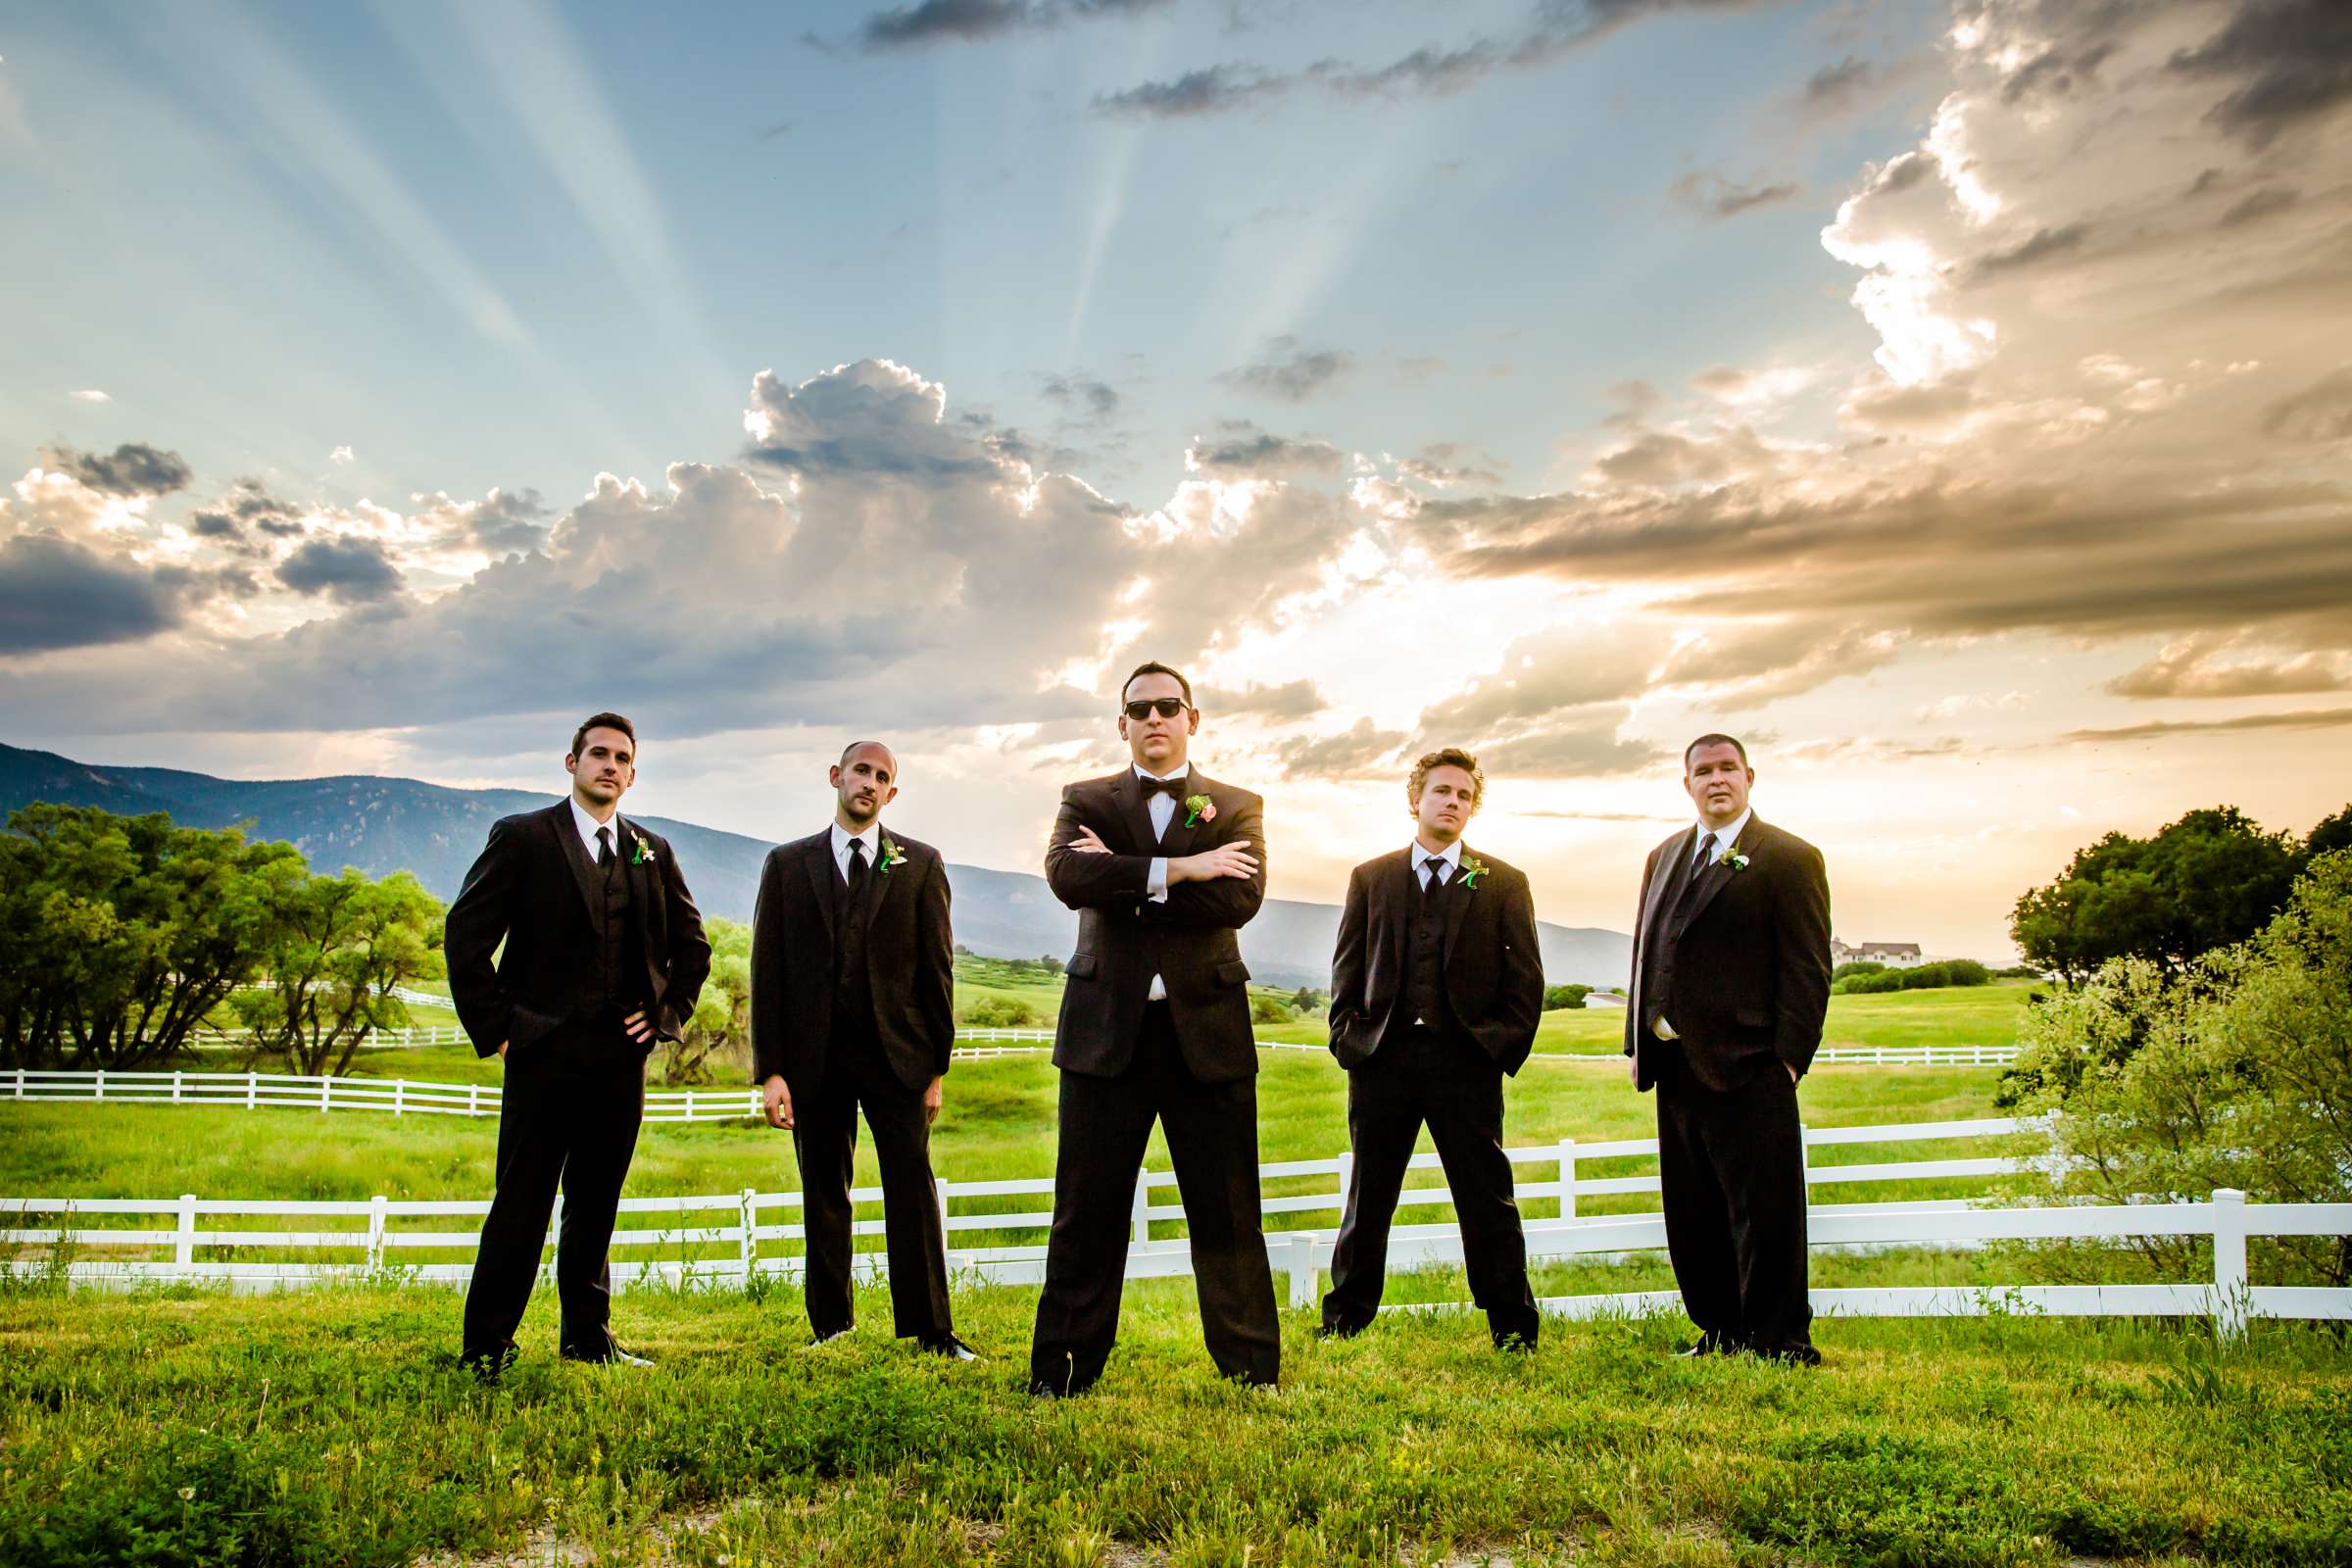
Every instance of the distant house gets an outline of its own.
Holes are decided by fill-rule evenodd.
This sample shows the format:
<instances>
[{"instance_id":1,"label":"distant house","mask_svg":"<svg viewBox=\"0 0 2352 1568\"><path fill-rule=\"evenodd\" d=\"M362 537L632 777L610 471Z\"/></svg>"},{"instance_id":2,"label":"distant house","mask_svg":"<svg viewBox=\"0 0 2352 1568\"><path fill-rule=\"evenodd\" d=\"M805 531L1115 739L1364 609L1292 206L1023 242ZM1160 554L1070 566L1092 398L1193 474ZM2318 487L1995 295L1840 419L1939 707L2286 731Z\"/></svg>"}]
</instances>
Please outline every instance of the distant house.
<instances>
[{"instance_id":1,"label":"distant house","mask_svg":"<svg viewBox=\"0 0 2352 1568\"><path fill-rule=\"evenodd\" d=\"M1585 1005L1589 1008L1623 1008L1627 1004L1627 998L1621 993L1610 991L1595 990L1588 994L1585 1000Z\"/></svg>"},{"instance_id":2,"label":"distant house","mask_svg":"<svg viewBox=\"0 0 2352 1568\"><path fill-rule=\"evenodd\" d=\"M1924 961L1923 951L1917 943L1866 942L1851 946L1833 939L1831 949L1834 963L1856 961L1875 961L1892 968L1906 968L1916 966Z\"/></svg>"}]
</instances>

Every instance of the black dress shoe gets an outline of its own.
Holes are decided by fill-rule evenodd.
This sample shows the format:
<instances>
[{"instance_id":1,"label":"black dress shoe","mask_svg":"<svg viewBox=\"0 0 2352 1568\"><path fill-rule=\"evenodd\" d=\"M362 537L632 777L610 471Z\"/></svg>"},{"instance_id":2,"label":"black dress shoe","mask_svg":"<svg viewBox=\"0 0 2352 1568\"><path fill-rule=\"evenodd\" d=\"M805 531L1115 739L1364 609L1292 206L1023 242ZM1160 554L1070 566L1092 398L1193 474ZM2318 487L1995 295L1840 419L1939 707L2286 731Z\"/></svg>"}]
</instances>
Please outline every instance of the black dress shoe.
<instances>
[{"instance_id":1,"label":"black dress shoe","mask_svg":"<svg viewBox=\"0 0 2352 1568\"><path fill-rule=\"evenodd\" d=\"M1703 1333L1697 1340L1674 1352L1677 1357L1691 1358L1730 1353L1736 1347L1720 1336L1710 1333Z\"/></svg>"},{"instance_id":2,"label":"black dress shoe","mask_svg":"<svg viewBox=\"0 0 2352 1568\"><path fill-rule=\"evenodd\" d=\"M1495 1349L1502 1352L1532 1354L1537 1348L1537 1340L1535 1336L1516 1331L1506 1331L1494 1335L1493 1341Z\"/></svg>"},{"instance_id":3,"label":"black dress shoe","mask_svg":"<svg viewBox=\"0 0 2352 1568\"><path fill-rule=\"evenodd\" d=\"M1757 1352L1762 1358L1779 1364L1805 1367L1819 1367L1822 1363L1822 1357L1818 1349L1808 1343L1804 1343Z\"/></svg>"},{"instance_id":4,"label":"black dress shoe","mask_svg":"<svg viewBox=\"0 0 2352 1568\"><path fill-rule=\"evenodd\" d=\"M560 1353L564 1360L585 1364L607 1364L639 1367L651 1367L656 1364L649 1358L631 1353L614 1344L603 1350L570 1348L563 1349Z\"/></svg>"},{"instance_id":5,"label":"black dress shoe","mask_svg":"<svg viewBox=\"0 0 2352 1568\"><path fill-rule=\"evenodd\" d=\"M938 1355L956 1362L978 1362L984 1358L952 1332L943 1334L918 1337L917 1349L923 1353Z\"/></svg>"},{"instance_id":6,"label":"black dress shoe","mask_svg":"<svg viewBox=\"0 0 2352 1568\"><path fill-rule=\"evenodd\" d=\"M1316 1331L1316 1339L1325 1341L1353 1339L1359 1336L1367 1325L1327 1322L1320 1325Z\"/></svg>"},{"instance_id":7,"label":"black dress shoe","mask_svg":"<svg viewBox=\"0 0 2352 1568\"><path fill-rule=\"evenodd\" d=\"M854 1330L846 1327L826 1333L812 1333L811 1338L804 1345L803 1349L812 1349L850 1337Z\"/></svg>"}]
</instances>

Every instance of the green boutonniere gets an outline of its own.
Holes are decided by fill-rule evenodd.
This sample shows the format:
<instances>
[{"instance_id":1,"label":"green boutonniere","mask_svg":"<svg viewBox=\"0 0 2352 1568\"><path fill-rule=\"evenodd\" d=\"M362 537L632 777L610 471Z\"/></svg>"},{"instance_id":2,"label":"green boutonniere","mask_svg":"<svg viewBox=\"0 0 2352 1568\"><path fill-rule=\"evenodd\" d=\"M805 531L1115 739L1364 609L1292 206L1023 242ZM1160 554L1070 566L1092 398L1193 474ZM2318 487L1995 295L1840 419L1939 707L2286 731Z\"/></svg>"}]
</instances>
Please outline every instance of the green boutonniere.
<instances>
[{"instance_id":1,"label":"green boutonniere","mask_svg":"<svg viewBox=\"0 0 2352 1568\"><path fill-rule=\"evenodd\" d=\"M1487 864L1474 857L1465 855L1461 862L1461 879L1465 887L1475 891L1477 879L1489 870Z\"/></svg>"},{"instance_id":2,"label":"green boutonniere","mask_svg":"<svg viewBox=\"0 0 2352 1568\"><path fill-rule=\"evenodd\" d=\"M657 857L646 840L642 835L632 835L634 846L631 864L640 865L654 861Z\"/></svg>"},{"instance_id":3,"label":"green boutonniere","mask_svg":"<svg viewBox=\"0 0 2352 1568\"><path fill-rule=\"evenodd\" d=\"M1188 797L1184 802L1188 814L1183 825L1189 829L1201 821L1213 821L1216 814L1215 807L1209 797L1204 794Z\"/></svg>"},{"instance_id":4,"label":"green boutonniere","mask_svg":"<svg viewBox=\"0 0 2352 1568\"><path fill-rule=\"evenodd\" d=\"M1735 872L1746 870L1750 862L1749 858L1736 847L1727 851L1720 858L1720 862Z\"/></svg>"},{"instance_id":5,"label":"green boutonniere","mask_svg":"<svg viewBox=\"0 0 2352 1568\"><path fill-rule=\"evenodd\" d=\"M906 858L899 844L884 839L877 870L884 874L889 873L896 865L905 861Z\"/></svg>"}]
</instances>

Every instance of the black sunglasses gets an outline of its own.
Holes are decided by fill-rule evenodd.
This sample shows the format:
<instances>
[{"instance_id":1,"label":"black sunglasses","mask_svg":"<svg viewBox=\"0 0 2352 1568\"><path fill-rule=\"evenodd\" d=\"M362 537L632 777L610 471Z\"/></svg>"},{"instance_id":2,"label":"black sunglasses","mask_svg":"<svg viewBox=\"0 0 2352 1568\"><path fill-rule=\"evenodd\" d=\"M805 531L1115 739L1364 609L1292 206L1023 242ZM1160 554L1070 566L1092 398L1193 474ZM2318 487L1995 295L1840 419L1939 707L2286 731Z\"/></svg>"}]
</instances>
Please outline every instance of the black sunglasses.
<instances>
[{"instance_id":1,"label":"black sunglasses","mask_svg":"<svg viewBox=\"0 0 2352 1568\"><path fill-rule=\"evenodd\" d=\"M1133 721L1143 722L1155 709L1160 717L1173 718L1184 712L1188 705L1184 699L1177 697L1165 697L1153 700L1139 700L1127 702L1124 706L1125 716Z\"/></svg>"}]
</instances>

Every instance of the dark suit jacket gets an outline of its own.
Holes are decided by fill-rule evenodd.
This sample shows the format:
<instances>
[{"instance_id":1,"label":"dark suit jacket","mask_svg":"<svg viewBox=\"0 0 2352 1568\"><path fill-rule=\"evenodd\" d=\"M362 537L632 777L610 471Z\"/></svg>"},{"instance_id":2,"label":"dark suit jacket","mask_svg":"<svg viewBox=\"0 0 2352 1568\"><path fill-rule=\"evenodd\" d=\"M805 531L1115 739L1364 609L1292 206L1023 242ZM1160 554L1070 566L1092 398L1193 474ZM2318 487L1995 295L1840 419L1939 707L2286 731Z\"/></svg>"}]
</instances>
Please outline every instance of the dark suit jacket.
<instances>
[{"instance_id":1,"label":"dark suit jacket","mask_svg":"<svg viewBox=\"0 0 2352 1568\"><path fill-rule=\"evenodd\" d=\"M1816 847L1752 815L1734 847L1748 858L1745 870L1734 870L1723 857L1701 874L1688 903L1667 898L1681 860L1695 855L1696 829L1685 828L1650 852L1642 878L1625 1027L1625 1053L1636 1058L1640 1089L1654 1084L1651 1023L1661 1010L1682 1038L1681 1048L1697 1080L1714 1091L1737 1090L1783 1063L1802 1074L1819 1046L1830 987L1830 897L1823 858ZM1676 946L1671 996L1643 995L1645 959L1668 941ZM1686 909L1677 925L1674 903Z\"/></svg>"},{"instance_id":2,"label":"dark suit jacket","mask_svg":"<svg viewBox=\"0 0 2352 1568\"><path fill-rule=\"evenodd\" d=\"M445 949L453 1004L479 1055L490 1056L506 1042L518 1051L565 1023L594 1001L586 992L597 980L601 896L595 867L576 831L567 799L545 808L497 821L445 918ZM690 1017L710 968L710 953L701 919L667 841L616 813L616 848L643 929L642 956L657 1035L674 1040Z\"/></svg>"},{"instance_id":3,"label":"dark suit jacket","mask_svg":"<svg viewBox=\"0 0 2352 1568\"><path fill-rule=\"evenodd\" d=\"M834 929L840 879L828 829L775 848L765 857L754 918L749 989L755 1084L780 1074L797 1100L813 1091L825 1078L832 1028ZM880 843L906 857L887 871L871 867L865 907L868 974L876 1029L894 1077L917 1092L948 1071L955 1034L950 889L941 856L931 847L884 830Z\"/></svg>"},{"instance_id":4,"label":"dark suit jacket","mask_svg":"<svg viewBox=\"0 0 2352 1568\"><path fill-rule=\"evenodd\" d=\"M1446 895L1444 982L1456 1020L1505 1073L1515 1073L1530 1054L1542 1011L1544 984L1531 888L1523 872L1464 846L1462 859L1479 858L1488 868L1467 888L1456 883ZM1337 938L1329 1017L1330 1049L1344 1067L1354 1068L1377 1053L1397 1017L1409 960L1407 948L1420 890L1409 847L1366 861L1352 871Z\"/></svg>"},{"instance_id":5,"label":"dark suit jacket","mask_svg":"<svg viewBox=\"0 0 2352 1568\"><path fill-rule=\"evenodd\" d=\"M1066 785L1046 858L1046 877L1056 898L1081 914L1077 945L1068 964L1054 1059L1064 1070L1100 1077L1118 1077L1131 1063L1152 974L1161 975L1187 1069L1201 1083L1251 1077L1258 1068L1237 929L1254 917L1263 902L1266 874L1261 798L1193 770L1186 794L1208 796L1214 812L1186 828L1187 809L1179 802L1164 839L1154 842L1141 784L1130 766L1116 774ZM1245 842L1259 861L1254 877L1173 884L1161 904L1149 899L1150 860L1156 856L1175 858ZM1083 853L1069 848L1082 827L1092 828L1112 853Z\"/></svg>"}]
</instances>

